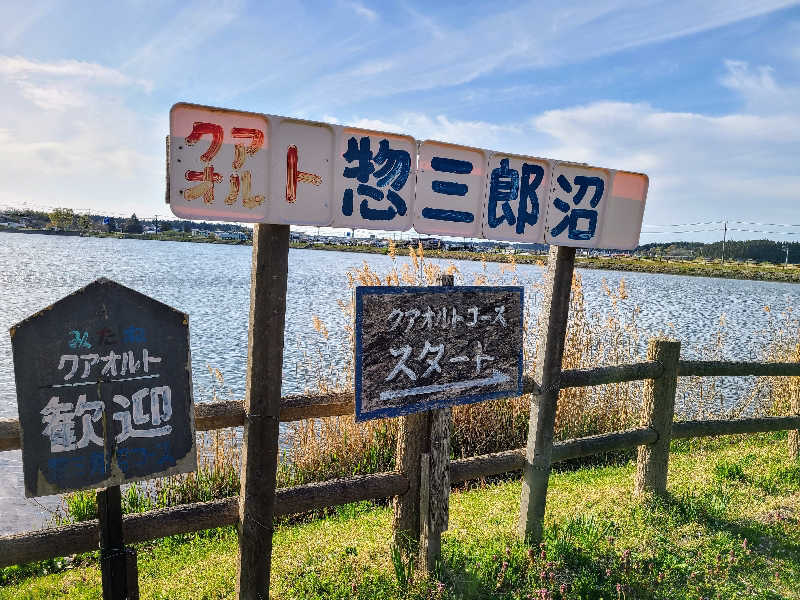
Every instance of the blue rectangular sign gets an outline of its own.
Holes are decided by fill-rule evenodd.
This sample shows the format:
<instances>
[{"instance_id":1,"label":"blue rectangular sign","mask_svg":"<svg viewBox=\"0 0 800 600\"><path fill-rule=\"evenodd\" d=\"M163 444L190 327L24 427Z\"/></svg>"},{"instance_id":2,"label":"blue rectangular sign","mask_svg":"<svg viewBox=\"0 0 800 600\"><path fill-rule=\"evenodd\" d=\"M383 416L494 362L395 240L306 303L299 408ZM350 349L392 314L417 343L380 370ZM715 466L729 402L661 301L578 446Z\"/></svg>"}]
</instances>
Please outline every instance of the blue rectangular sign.
<instances>
[{"instance_id":1,"label":"blue rectangular sign","mask_svg":"<svg viewBox=\"0 0 800 600\"><path fill-rule=\"evenodd\" d=\"M497 398L522 395L523 288L518 286L405 287L383 286L361 286L356 288L356 387L356 421L399 416L446 406L472 403Z\"/></svg>"}]
</instances>

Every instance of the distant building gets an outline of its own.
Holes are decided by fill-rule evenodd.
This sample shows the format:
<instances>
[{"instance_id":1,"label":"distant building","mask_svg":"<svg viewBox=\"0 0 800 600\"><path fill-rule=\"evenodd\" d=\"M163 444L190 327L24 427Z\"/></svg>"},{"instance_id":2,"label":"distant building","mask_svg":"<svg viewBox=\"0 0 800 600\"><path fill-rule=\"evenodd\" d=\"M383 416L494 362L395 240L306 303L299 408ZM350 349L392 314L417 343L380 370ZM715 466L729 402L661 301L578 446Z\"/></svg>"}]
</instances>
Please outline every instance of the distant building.
<instances>
[{"instance_id":1,"label":"distant building","mask_svg":"<svg viewBox=\"0 0 800 600\"><path fill-rule=\"evenodd\" d=\"M249 239L248 235L244 232L230 231L218 231L213 233L217 239L228 240L245 241Z\"/></svg>"}]
</instances>

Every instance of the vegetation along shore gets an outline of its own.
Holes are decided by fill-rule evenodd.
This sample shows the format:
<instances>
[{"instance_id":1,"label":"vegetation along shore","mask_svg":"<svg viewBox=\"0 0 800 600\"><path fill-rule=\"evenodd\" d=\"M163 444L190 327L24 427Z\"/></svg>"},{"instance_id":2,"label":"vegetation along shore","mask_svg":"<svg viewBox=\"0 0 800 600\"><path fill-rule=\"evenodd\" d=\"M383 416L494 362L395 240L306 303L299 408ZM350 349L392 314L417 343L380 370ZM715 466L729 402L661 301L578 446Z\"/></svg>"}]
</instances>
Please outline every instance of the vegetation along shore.
<instances>
[{"instance_id":1,"label":"vegetation along shore","mask_svg":"<svg viewBox=\"0 0 800 600\"><path fill-rule=\"evenodd\" d=\"M615 253L603 254L579 252L575 264L580 268L799 283L800 279L800 243L781 244L767 240L728 242L726 251L721 243L706 244L691 242L647 244L630 253ZM0 232L30 233L208 243L247 245L252 243L252 232L249 228L229 223L198 223L174 220L138 219L135 214L126 219L95 215L78 214L69 209L60 208L49 212L26 210L8 210L0 213ZM544 265L547 250L543 245L516 246L508 244L476 244L441 241L433 238L395 242L402 245L423 243L430 258ZM389 240L313 235L293 233L292 247L335 251L389 254Z\"/></svg>"}]
</instances>

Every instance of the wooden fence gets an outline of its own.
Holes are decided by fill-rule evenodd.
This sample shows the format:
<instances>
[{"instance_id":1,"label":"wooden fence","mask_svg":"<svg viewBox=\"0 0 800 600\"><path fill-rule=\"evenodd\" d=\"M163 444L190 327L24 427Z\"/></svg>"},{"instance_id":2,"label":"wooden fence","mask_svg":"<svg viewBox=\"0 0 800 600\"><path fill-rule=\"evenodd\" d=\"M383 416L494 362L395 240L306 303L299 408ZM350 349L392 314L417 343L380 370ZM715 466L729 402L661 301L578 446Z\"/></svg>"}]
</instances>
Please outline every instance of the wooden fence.
<instances>
[{"instance_id":1,"label":"wooden fence","mask_svg":"<svg viewBox=\"0 0 800 600\"><path fill-rule=\"evenodd\" d=\"M666 484L666 462L671 439L800 429L800 402L792 406L793 416L716 420L673 421L675 380L681 376L800 376L800 363L735 362L678 360L673 348L673 364L652 360L632 364L561 371L557 387L561 389L646 380L645 407L641 426L634 429L553 443L551 463L617 450L639 447L636 490L660 493ZM394 471L278 489L275 494L273 515L282 516L359 501L401 496L409 489L409 479L404 472ZM127 515L123 520L124 539L128 544L223 526L240 524L241 499L235 497ZM98 548L99 528L97 519L76 524L0 537L0 567L91 551ZM355 413L352 392L320 395L294 395L281 398L279 416L281 422ZM526 448L450 461L450 479L452 484L524 469L526 462ZM202 431L245 425L245 406L238 401L220 401L195 405L196 429ZM20 432L18 420L0 418L0 451L20 449ZM653 339L648 355L664 357L665 345L678 343ZM524 392L538 397L542 391L533 379L525 378ZM798 449L798 431L791 431L790 448L796 457Z\"/></svg>"}]
</instances>

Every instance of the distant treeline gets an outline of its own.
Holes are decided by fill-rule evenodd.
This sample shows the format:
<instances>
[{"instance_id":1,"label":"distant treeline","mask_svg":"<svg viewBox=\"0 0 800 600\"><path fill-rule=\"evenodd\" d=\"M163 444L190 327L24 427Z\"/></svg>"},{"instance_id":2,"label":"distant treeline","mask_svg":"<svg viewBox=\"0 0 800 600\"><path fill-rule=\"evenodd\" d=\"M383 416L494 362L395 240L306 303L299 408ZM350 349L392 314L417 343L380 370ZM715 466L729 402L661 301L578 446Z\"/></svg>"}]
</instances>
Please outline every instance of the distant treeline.
<instances>
[{"instance_id":1,"label":"distant treeline","mask_svg":"<svg viewBox=\"0 0 800 600\"><path fill-rule=\"evenodd\" d=\"M217 223L197 222L181 220L140 219L133 213L129 218L111 217L100 214L89 214L75 213L72 209L64 208L57 208L50 212L25 209L12 209L0 211L0 222L10 221L32 228L43 228L54 227L66 230L122 232L129 233L141 233L145 227L157 227L159 231L176 231L190 233L192 229L208 231L241 232L250 230L235 223Z\"/></svg>"},{"instance_id":2,"label":"distant treeline","mask_svg":"<svg viewBox=\"0 0 800 600\"><path fill-rule=\"evenodd\" d=\"M783 263L787 257L786 250L788 245L788 263L800 264L800 242L778 242L771 240L763 239L761 240L735 241L727 241L724 245L724 259L731 260ZM723 241L708 244L695 242L653 243L640 246L636 253L652 255L695 257L714 259L723 259Z\"/></svg>"},{"instance_id":3,"label":"distant treeline","mask_svg":"<svg viewBox=\"0 0 800 600\"><path fill-rule=\"evenodd\" d=\"M116 218L98 214L79 214L65 208L58 208L50 212L16 209L0 211L0 222L7 220L19 222L25 226L35 228L55 227L66 230L86 230L134 233L141 233L145 227L157 227L160 232L173 231L190 233L192 229L206 231L247 232L251 229L232 223L211 223L180 220L138 219L135 214L128 218ZM724 245L724 259L731 260L782 263L787 259L786 248L788 244L788 263L800 264L800 242L786 243L763 239L743 241L727 241ZM641 255L691 259L696 258L723 259L723 242L712 243L692 242L649 243L638 247L634 254Z\"/></svg>"}]
</instances>

